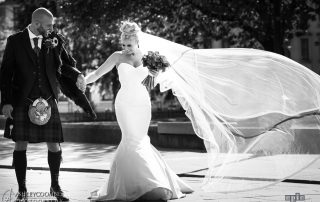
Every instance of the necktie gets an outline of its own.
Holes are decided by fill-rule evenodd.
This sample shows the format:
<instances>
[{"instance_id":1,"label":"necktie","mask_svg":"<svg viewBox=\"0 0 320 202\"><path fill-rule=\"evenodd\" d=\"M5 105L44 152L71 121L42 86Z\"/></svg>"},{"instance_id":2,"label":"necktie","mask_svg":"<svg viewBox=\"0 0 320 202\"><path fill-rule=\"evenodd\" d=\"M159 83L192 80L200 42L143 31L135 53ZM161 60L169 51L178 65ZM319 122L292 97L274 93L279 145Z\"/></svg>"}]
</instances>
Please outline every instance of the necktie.
<instances>
[{"instance_id":1,"label":"necktie","mask_svg":"<svg viewBox=\"0 0 320 202\"><path fill-rule=\"evenodd\" d=\"M39 56L40 50L40 49L38 45L38 39L40 38L35 37L34 39L33 37L34 46L34 50L37 56Z\"/></svg>"}]
</instances>

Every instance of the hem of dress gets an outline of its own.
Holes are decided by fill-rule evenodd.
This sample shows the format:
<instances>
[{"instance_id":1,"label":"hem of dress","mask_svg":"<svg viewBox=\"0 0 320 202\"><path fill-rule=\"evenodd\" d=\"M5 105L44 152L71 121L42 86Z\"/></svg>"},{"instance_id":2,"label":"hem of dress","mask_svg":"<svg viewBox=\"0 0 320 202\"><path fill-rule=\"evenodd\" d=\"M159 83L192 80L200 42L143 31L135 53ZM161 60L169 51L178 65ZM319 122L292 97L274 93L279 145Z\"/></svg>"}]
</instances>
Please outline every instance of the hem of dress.
<instances>
[{"instance_id":1,"label":"hem of dress","mask_svg":"<svg viewBox=\"0 0 320 202\"><path fill-rule=\"evenodd\" d=\"M170 189L166 187L160 186L159 186L149 189L138 196L131 199L127 199L111 198L106 198L106 199L102 197L106 197L108 195L100 196L95 198L89 197L90 201L91 202L99 201L100 202L105 201L118 200L133 201L137 200L147 193L153 191L154 189L161 188L165 189L171 192L171 197L168 199L156 199L159 200L169 200L183 198L185 197L187 193L184 193L180 191L182 194L182 196L181 197L177 196L179 197L173 197L173 191Z\"/></svg>"}]
</instances>

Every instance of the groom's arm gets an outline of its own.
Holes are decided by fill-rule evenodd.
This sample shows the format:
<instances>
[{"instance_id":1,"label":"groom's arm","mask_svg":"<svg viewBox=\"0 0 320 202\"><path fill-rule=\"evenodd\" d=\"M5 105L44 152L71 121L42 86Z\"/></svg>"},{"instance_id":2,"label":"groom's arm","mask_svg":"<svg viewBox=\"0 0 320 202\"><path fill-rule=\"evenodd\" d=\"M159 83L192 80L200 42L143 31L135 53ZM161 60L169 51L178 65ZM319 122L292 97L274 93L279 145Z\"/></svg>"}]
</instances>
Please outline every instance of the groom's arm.
<instances>
[{"instance_id":1,"label":"groom's arm","mask_svg":"<svg viewBox=\"0 0 320 202\"><path fill-rule=\"evenodd\" d=\"M69 78L73 80L71 81L77 82L77 79L80 74L81 76L81 72L77 69L76 68L76 62L74 58L68 53L64 47L62 47L61 56L60 54L62 64L61 69L61 73L64 77L65 76Z\"/></svg>"},{"instance_id":2,"label":"groom's arm","mask_svg":"<svg viewBox=\"0 0 320 202\"><path fill-rule=\"evenodd\" d=\"M79 70L75 68L76 66L76 62L74 58L69 54L63 46L62 47L61 57L62 63L61 70L61 74L71 79L77 86L80 90L84 92L86 90L86 86L85 82L84 77Z\"/></svg>"},{"instance_id":3,"label":"groom's arm","mask_svg":"<svg viewBox=\"0 0 320 202\"><path fill-rule=\"evenodd\" d=\"M1 100L1 106L9 104L13 105L12 87L12 83L14 72L15 66L14 68L15 63L14 54L14 45L12 40L12 36L7 37L7 43L5 49L2 61L0 72L0 80Z\"/></svg>"}]
</instances>

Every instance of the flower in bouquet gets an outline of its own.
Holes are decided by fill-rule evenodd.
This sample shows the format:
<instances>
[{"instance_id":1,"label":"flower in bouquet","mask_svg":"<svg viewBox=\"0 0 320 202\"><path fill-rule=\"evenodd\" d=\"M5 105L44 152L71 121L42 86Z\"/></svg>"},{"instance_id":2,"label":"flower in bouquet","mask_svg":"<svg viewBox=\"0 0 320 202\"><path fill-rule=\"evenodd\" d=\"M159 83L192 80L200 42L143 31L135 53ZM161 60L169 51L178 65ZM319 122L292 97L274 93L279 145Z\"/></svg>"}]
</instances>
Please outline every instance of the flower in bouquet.
<instances>
[{"instance_id":1,"label":"flower in bouquet","mask_svg":"<svg viewBox=\"0 0 320 202\"><path fill-rule=\"evenodd\" d=\"M143 56L142 59L143 66L147 67L149 71L154 73L157 75L159 72L164 71L165 71L166 68L170 66L170 64L164 55L160 55L158 51L152 52L153 51L148 51L148 54ZM152 89L154 86L154 76L156 75L149 74L142 82L142 84L146 86L148 89Z\"/></svg>"}]
</instances>

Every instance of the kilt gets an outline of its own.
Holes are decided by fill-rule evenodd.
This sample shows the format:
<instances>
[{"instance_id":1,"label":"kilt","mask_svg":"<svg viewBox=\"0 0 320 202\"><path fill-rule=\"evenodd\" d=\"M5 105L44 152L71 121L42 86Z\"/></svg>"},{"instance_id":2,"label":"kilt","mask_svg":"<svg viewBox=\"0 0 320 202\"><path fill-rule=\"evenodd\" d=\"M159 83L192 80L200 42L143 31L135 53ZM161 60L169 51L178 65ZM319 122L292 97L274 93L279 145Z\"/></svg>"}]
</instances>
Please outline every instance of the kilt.
<instances>
[{"instance_id":1,"label":"kilt","mask_svg":"<svg viewBox=\"0 0 320 202\"><path fill-rule=\"evenodd\" d=\"M16 142L19 141L26 141L30 143L49 142L53 142L58 143L63 142L63 138L62 127L57 105L57 104L54 98L50 98L50 99L46 101L50 104L51 108L51 117L49 121L44 125L36 125L31 122L28 115L29 106L31 103L31 101L26 100L24 104L13 107L12 118L13 116L13 127L10 134L10 132L5 130L4 137L11 139Z\"/></svg>"}]
</instances>

